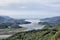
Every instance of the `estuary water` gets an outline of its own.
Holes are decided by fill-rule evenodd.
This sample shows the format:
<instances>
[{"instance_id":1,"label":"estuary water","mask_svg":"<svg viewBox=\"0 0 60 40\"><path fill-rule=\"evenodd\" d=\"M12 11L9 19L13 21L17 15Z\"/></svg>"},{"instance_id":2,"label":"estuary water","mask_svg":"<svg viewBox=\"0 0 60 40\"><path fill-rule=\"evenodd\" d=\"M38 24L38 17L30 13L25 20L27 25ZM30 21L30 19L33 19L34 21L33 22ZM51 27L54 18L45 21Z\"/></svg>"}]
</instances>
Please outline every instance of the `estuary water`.
<instances>
[{"instance_id":1,"label":"estuary water","mask_svg":"<svg viewBox=\"0 0 60 40\"><path fill-rule=\"evenodd\" d=\"M23 24L18 26L24 27L28 29L27 31L32 30L36 30L41 29L46 25L42 25L38 24L40 21L41 20L25 20L31 22L30 24Z\"/></svg>"},{"instance_id":2,"label":"estuary water","mask_svg":"<svg viewBox=\"0 0 60 40\"><path fill-rule=\"evenodd\" d=\"M13 35L0 35L0 38L6 38L11 36Z\"/></svg>"}]
</instances>

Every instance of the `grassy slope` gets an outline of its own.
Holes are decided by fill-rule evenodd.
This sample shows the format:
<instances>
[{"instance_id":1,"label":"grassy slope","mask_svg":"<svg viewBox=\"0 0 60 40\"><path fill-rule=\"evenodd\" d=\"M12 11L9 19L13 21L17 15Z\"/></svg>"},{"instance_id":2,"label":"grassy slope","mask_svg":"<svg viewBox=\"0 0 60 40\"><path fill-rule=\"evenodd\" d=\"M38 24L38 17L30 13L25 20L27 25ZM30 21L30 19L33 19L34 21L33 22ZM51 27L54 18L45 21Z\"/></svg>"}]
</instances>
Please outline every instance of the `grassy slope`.
<instances>
[{"instance_id":1,"label":"grassy slope","mask_svg":"<svg viewBox=\"0 0 60 40\"><path fill-rule=\"evenodd\" d=\"M10 37L6 39L1 39L4 40L56 40L59 36L60 38L60 25L57 30L55 29L51 29L39 30L34 30L30 31L22 32L17 33Z\"/></svg>"},{"instance_id":2,"label":"grassy slope","mask_svg":"<svg viewBox=\"0 0 60 40\"><path fill-rule=\"evenodd\" d=\"M20 32L6 39L2 39L5 40L51 40L51 38L56 32L56 30L44 29L46 30L35 30L24 32Z\"/></svg>"},{"instance_id":3,"label":"grassy slope","mask_svg":"<svg viewBox=\"0 0 60 40\"><path fill-rule=\"evenodd\" d=\"M60 38L60 26L58 26L58 30L57 28L58 31L54 34L56 35L52 36L51 40L58 40L56 39Z\"/></svg>"}]
</instances>

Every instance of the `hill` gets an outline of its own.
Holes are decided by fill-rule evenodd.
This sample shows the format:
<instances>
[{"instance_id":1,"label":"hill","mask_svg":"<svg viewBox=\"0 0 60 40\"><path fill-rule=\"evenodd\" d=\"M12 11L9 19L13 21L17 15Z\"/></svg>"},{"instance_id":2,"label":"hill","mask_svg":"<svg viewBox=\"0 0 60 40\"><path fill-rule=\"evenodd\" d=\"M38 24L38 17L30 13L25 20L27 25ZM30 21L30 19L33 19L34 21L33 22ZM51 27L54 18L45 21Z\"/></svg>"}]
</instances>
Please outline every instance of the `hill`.
<instances>
[{"instance_id":1,"label":"hill","mask_svg":"<svg viewBox=\"0 0 60 40\"><path fill-rule=\"evenodd\" d=\"M41 19L41 21L37 24L43 25L47 25L43 28L48 29L46 28L51 29L56 29L59 24L60 26L60 16L55 16L57 17L53 17Z\"/></svg>"},{"instance_id":2,"label":"hill","mask_svg":"<svg viewBox=\"0 0 60 40\"><path fill-rule=\"evenodd\" d=\"M32 23L24 20L26 19L16 19L6 16L0 16L0 29L9 28L22 28L18 26L21 24L25 24Z\"/></svg>"},{"instance_id":3,"label":"hill","mask_svg":"<svg viewBox=\"0 0 60 40\"><path fill-rule=\"evenodd\" d=\"M41 19L42 22L54 23L55 24L60 23L60 16L55 16L57 17L53 17Z\"/></svg>"},{"instance_id":4,"label":"hill","mask_svg":"<svg viewBox=\"0 0 60 40\"><path fill-rule=\"evenodd\" d=\"M42 25L46 25L46 27L44 27L44 29L41 29L41 30L30 30L31 31L19 32L15 34L10 37L6 38L6 39L1 39L1 40L60 40L60 25L58 25L58 24L60 24L60 17L47 18L47 19L44 19L44 21L42 22L38 23ZM59 23L57 24L57 23ZM49 20L49 21L48 20ZM56 25L55 24L56 24ZM57 26L56 25L57 25ZM56 26L56 27L55 27ZM54 27L54 28L53 28Z\"/></svg>"},{"instance_id":5,"label":"hill","mask_svg":"<svg viewBox=\"0 0 60 40\"><path fill-rule=\"evenodd\" d=\"M43 30L34 30L30 31L22 32L17 33L10 37L6 39L1 39L4 40L51 40L51 38L54 34L55 36L55 34L57 31L57 30L45 29Z\"/></svg>"},{"instance_id":6,"label":"hill","mask_svg":"<svg viewBox=\"0 0 60 40\"><path fill-rule=\"evenodd\" d=\"M57 29L46 29L38 30L34 30L23 32L21 32L17 33L10 37L6 39L1 39L4 40L60 40L60 26L58 26Z\"/></svg>"}]
</instances>

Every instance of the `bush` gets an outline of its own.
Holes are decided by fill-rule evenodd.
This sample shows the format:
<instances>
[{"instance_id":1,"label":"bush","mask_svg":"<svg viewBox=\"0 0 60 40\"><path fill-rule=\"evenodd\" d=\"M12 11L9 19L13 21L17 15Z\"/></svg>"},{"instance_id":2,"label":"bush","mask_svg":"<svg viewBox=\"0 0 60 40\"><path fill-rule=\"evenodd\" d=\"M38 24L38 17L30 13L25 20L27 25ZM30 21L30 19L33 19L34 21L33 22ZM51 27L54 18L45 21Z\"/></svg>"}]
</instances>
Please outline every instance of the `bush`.
<instances>
[{"instance_id":1,"label":"bush","mask_svg":"<svg viewBox=\"0 0 60 40\"><path fill-rule=\"evenodd\" d=\"M60 38L60 32L56 32L56 34L50 39L53 40L58 40L56 39Z\"/></svg>"}]
</instances>

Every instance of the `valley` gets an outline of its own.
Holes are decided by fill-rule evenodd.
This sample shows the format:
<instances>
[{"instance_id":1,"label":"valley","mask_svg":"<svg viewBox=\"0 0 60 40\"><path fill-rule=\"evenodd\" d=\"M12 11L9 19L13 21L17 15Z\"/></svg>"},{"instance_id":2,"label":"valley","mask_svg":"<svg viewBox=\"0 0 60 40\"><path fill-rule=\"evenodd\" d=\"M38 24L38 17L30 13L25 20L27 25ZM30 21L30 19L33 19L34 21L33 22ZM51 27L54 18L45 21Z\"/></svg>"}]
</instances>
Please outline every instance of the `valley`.
<instances>
[{"instance_id":1,"label":"valley","mask_svg":"<svg viewBox=\"0 0 60 40\"><path fill-rule=\"evenodd\" d=\"M29 20L25 19L18 19L20 20L15 19L11 20L9 18L10 21L7 21L3 23L0 23L1 24L3 25L0 25L0 40L54 40L52 39L54 35L58 32L58 28L60 28L60 27L59 23L60 25L59 21L60 19L54 21L54 19L53 21L50 19L53 19L53 18L56 19L55 17L52 18L46 19L37 20L39 19L36 20L30 19ZM4 18L3 16L2 20L6 21L4 19L7 17ZM41 22L41 20L42 20L42 21ZM59 31L60 31L60 30L59 29ZM8 20L8 19L7 19L7 20Z\"/></svg>"}]
</instances>

